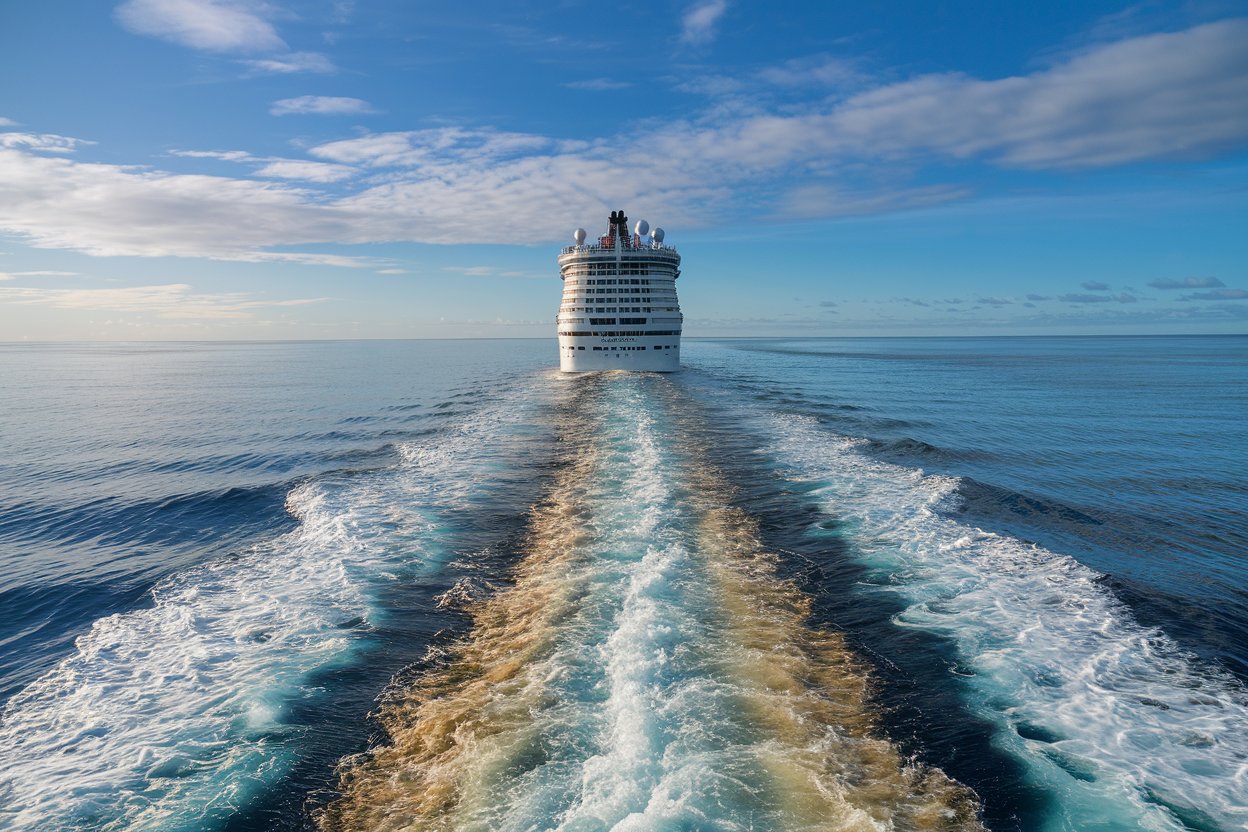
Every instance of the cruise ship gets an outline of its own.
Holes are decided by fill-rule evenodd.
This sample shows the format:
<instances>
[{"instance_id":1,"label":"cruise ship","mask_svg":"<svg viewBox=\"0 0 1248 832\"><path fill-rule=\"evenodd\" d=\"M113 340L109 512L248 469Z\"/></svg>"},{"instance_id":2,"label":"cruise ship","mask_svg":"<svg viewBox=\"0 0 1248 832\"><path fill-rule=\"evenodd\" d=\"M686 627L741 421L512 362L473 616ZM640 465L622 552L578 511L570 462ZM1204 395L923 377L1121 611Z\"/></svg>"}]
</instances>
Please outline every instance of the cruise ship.
<instances>
[{"instance_id":1,"label":"cruise ship","mask_svg":"<svg viewBox=\"0 0 1248 832\"><path fill-rule=\"evenodd\" d=\"M678 370L682 317L675 289L681 258L675 249L665 244L663 228L655 228L652 233L646 220L639 220L631 234L623 210L610 214L607 233L590 243L581 227L574 232L575 244L564 248L557 259L564 291L556 319L562 372L617 370L672 372Z\"/></svg>"}]
</instances>

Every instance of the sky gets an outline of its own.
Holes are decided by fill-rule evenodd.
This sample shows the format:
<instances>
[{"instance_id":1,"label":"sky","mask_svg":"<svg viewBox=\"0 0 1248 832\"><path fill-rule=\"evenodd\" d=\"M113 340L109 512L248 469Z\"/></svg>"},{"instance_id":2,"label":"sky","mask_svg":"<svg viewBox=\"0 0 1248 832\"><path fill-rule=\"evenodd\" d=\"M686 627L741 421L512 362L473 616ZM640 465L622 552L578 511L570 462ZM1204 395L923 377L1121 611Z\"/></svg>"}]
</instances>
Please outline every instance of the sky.
<instances>
[{"instance_id":1,"label":"sky","mask_svg":"<svg viewBox=\"0 0 1248 832\"><path fill-rule=\"evenodd\" d=\"M62 340L552 337L560 292L555 256L578 226L601 234L613 209L662 227L683 258L680 292L687 336L786 336L1248 333L1248 8L1237 2L944 2L766 3L741 0L661 0L648 4L368 0L44 0L0 6L0 341Z\"/></svg>"}]
</instances>

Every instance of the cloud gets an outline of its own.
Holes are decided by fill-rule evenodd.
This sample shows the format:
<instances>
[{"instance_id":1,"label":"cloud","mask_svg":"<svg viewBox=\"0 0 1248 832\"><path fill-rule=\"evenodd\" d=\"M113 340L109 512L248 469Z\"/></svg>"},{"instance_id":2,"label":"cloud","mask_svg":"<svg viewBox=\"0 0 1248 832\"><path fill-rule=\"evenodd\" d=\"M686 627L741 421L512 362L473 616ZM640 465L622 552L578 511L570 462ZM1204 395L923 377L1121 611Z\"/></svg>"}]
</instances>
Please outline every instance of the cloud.
<instances>
[{"instance_id":1,"label":"cloud","mask_svg":"<svg viewBox=\"0 0 1248 832\"><path fill-rule=\"evenodd\" d=\"M1073 293L1064 294L1057 297L1058 301L1077 304L1086 304L1116 302L1121 303L1133 303L1138 302L1138 297L1124 292L1117 295L1104 295Z\"/></svg>"},{"instance_id":2,"label":"cloud","mask_svg":"<svg viewBox=\"0 0 1248 832\"><path fill-rule=\"evenodd\" d=\"M447 165L497 163L503 160L527 157L539 151L554 149L557 144L552 140L538 135L487 130L474 130L451 127L413 131L372 134L357 138L327 143L310 149L310 155L342 163L367 165L374 167L411 167L431 165Z\"/></svg>"},{"instance_id":3,"label":"cloud","mask_svg":"<svg viewBox=\"0 0 1248 832\"><path fill-rule=\"evenodd\" d=\"M970 195L971 191L962 187L941 185L868 193L856 192L832 185L808 184L795 187L783 197L773 216L785 219L795 219L873 214L927 207L964 198Z\"/></svg>"},{"instance_id":4,"label":"cloud","mask_svg":"<svg viewBox=\"0 0 1248 832\"><path fill-rule=\"evenodd\" d=\"M543 135L459 126L360 135L311 147L306 160L257 157L242 151L184 151L180 153L253 165L252 177L205 176L80 161L68 154L80 140L0 132L0 230L24 236L34 245L109 255L179 256L376 265L372 260L297 252L298 246L406 241L434 243L513 243L515 228L525 228L528 242L562 238L550 217L595 216L624 205L644 206L648 219L670 229L706 225L726 217L816 218L874 214L938 205L970 194L958 186L889 180L886 187L851 172L866 168L914 171L917 178L931 160L975 158L997 165L1075 167L1203 153L1248 139L1248 53L1238 47L1248 36L1244 21L1228 21L1091 48L1032 75L989 81L949 75L921 76L798 109L748 113L719 109L574 142ZM368 177L352 178L351 167L367 170ZM368 106L356 98L348 109Z\"/></svg>"},{"instance_id":5,"label":"cloud","mask_svg":"<svg viewBox=\"0 0 1248 832\"><path fill-rule=\"evenodd\" d=\"M1091 168L1149 159L1198 157L1239 146L1248 138L1248 109L1241 105L1248 96L1248 51L1241 47L1248 35L1248 21L1226 20L1175 33L1156 34L1090 48L1049 69L1030 75L983 81L959 74L927 75L857 94L818 122L837 145L884 157L903 157L925 152L958 159L985 156L1005 166L1033 168Z\"/></svg>"},{"instance_id":6,"label":"cloud","mask_svg":"<svg viewBox=\"0 0 1248 832\"><path fill-rule=\"evenodd\" d=\"M1047 296L1036 294L1029 294L1026 296L1029 301L1047 301L1052 300L1052 296Z\"/></svg>"},{"instance_id":7,"label":"cloud","mask_svg":"<svg viewBox=\"0 0 1248 832\"><path fill-rule=\"evenodd\" d=\"M355 168L344 165L313 161L288 159L280 157L258 157L242 150L218 151L173 150L170 155L189 158L205 158L255 165L255 173L258 177L297 180L320 183L329 183L338 182L349 178L358 172Z\"/></svg>"},{"instance_id":8,"label":"cloud","mask_svg":"<svg viewBox=\"0 0 1248 832\"><path fill-rule=\"evenodd\" d=\"M1109 289L1109 285L1102 282L1092 281L1086 281L1081 284L1082 288L1092 291L1105 291Z\"/></svg>"},{"instance_id":9,"label":"cloud","mask_svg":"<svg viewBox=\"0 0 1248 832\"><path fill-rule=\"evenodd\" d=\"M323 183L339 182L356 174L356 170L350 166L310 161L292 160L276 160L262 166L256 171L256 175L261 177L287 179Z\"/></svg>"},{"instance_id":10,"label":"cloud","mask_svg":"<svg viewBox=\"0 0 1248 832\"><path fill-rule=\"evenodd\" d=\"M257 72L265 72L281 74L310 73L332 74L337 71L337 67L323 54L312 52L294 52L282 55L263 59L248 59L241 62Z\"/></svg>"},{"instance_id":11,"label":"cloud","mask_svg":"<svg viewBox=\"0 0 1248 832\"><path fill-rule=\"evenodd\" d=\"M699 96L715 97L731 95L745 89L746 85L741 79L723 75L705 75L680 81L673 87L677 91Z\"/></svg>"},{"instance_id":12,"label":"cloud","mask_svg":"<svg viewBox=\"0 0 1248 832\"><path fill-rule=\"evenodd\" d=\"M277 116L296 114L337 115L364 114L375 112L369 103L358 98L317 96L308 95L275 101L270 108L270 114Z\"/></svg>"},{"instance_id":13,"label":"cloud","mask_svg":"<svg viewBox=\"0 0 1248 832\"><path fill-rule=\"evenodd\" d=\"M2 132L0 136L0 148L23 149L34 151L58 153L69 153L75 151L79 146L95 144L84 140L52 134L38 134L14 132Z\"/></svg>"},{"instance_id":14,"label":"cloud","mask_svg":"<svg viewBox=\"0 0 1248 832\"><path fill-rule=\"evenodd\" d=\"M727 8L727 0L704 0L693 7L682 17L681 30L681 40L686 43L693 44L706 44L713 40L717 33L717 24Z\"/></svg>"},{"instance_id":15,"label":"cloud","mask_svg":"<svg viewBox=\"0 0 1248 832\"><path fill-rule=\"evenodd\" d=\"M981 297L976 300L976 303L993 306L999 306L1010 305L1014 302L1008 298L992 297Z\"/></svg>"},{"instance_id":16,"label":"cloud","mask_svg":"<svg viewBox=\"0 0 1248 832\"><path fill-rule=\"evenodd\" d=\"M115 17L122 27L133 33L162 39L195 49L218 52L286 51L286 45L273 28L261 15L272 7L265 5L225 0L128 0L115 9Z\"/></svg>"},{"instance_id":17,"label":"cloud","mask_svg":"<svg viewBox=\"0 0 1248 832\"><path fill-rule=\"evenodd\" d=\"M1183 301L1202 300L1235 300L1248 299L1248 291L1242 289L1228 288L1222 288L1207 292L1199 292L1181 296L1179 300Z\"/></svg>"},{"instance_id":18,"label":"cloud","mask_svg":"<svg viewBox=\"0 0 1248 832\"><path fill-rule=\"evenodd\" d=\"M860 83L865 79L851 62L828 55L821 54L788 60L779 66L765 68L758 73L759 78L767 83L784 87L815 86L841 86Z\"/></svg>"},{"instance_id":19,"label":"cloud","mask_svg":"<svg viewBox=\"0 0 1248 832\"><path fill-rule=\"evenodd\" d=\"M93 309L150 314L161 319L240 319L252 317L252 310L260 308L299 306L323 302L329 298L301 298L281 300L264 300L245 293L222 293L212 294L194 293L188 284L164 284L147 286L81 289L67 289L12 287L0 287L0 303L20 305L42 305L63 309Z\"/></svg>"},{"instance_id":20,"label":"cloud","mask_svg":"<svg viewBox=\"0 0 1248 832\"><path fill-rule=\"evenodd\" d=\"M839 306L838 302L825 300L819 302L819 306L825 308L829 308Z\"/></svg>"},{"instance_id":21,"label":"cloud","mask_svg":"<svg viewBox=\"0 0 1248 832\"><path fill-rule=\"evenodd\" d=\"M63 277L78 276L77 272L46 270L38 270L34 271L10 272L0 272L0 281L5 281L28 277Z\"/></svg>"},{"instance_id":22,"label":"cloud","mask_svg":"<svg viewBox=\"0 0 1248 832\"><path fill-rule=\"evenodd\" d=\"M18 122L8 118L0 117L0 127L11 127L18 126Z\"/></svg>"},{"instance_id":23,"label":"cloud","mask_svg":"<svg viewBox=\"0 0 1248 832\"><path fill-rule=\"evenodd\" d=\"M634 86L631 82L617 80L606 78L589 79L564 83L562 86L572 89L587 91L608 91L624 89Z\"/></svg>"},{"instance_id":24,"label":"cloud","mask_svg":"<svg viewBox=\"0 0 1248 832\"><path fill-rule=\"evenodd\" d=\"M349 227L364 217L320 202L321 194L286 184L214 176L173 174L112 165L80 163L68 158L37 156L0 148L0 229L26 237L35 247L71 249L99 256L192 256L245 261L284 261L333 265L376 266L375 259L292 251L265 251L270 247L329 242L363 242ZM392 239L403 238L391 227L384 234Z\"/></svg>"},{"instance_id":25,"label":"cloud","mask_svg":"<svg viewBox=\"0 0 1248 832\"><path fill-rule=\"evenodd\" d=\"M1182 279L1159 279L1151 281L1146 285L1159 289L1219 288L1225 287L1224 283L1216 277L1189 277Z\"/></svg>"}]
</instances>

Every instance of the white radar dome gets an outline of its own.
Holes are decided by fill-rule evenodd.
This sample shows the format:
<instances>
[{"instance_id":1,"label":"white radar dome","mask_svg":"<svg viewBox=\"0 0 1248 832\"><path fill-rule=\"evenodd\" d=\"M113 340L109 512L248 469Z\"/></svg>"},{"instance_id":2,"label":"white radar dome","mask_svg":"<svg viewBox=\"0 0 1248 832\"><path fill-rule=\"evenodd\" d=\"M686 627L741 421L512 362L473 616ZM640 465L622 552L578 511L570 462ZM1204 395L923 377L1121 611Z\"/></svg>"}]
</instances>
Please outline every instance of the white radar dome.
<instances>
[{"instance_id":1,"label":"white radar dome","mask_svg":"<svg viewBox=\"0 0 1248 832\"><path fill-rule=\"evenodd\" d=\"M649 225L647 221L642 219L636 223L635 232L638 236L646 236L649 232Z\"/></svg>"},{"instance_id":2,"label":"white radar dome","mask_svg":"<svg viewBox=\"0 0 1248 832\"><path fill-rule=\"evenodd\" d=\"M586 239L587 233L584 228L576 228L573 234L576 245L582 245Z\"/></svg>"},{"instance_id":3,"label":"white radar dome","mask_svg":"<svg viewBox=\"0 0 1248 832\"><path fill-rule=\"evenodd\" d=\"M665 233L662 228L655 228L653 232L652 236L655 242L661 243L664 241Z\"/></svg>"}]
</instances>

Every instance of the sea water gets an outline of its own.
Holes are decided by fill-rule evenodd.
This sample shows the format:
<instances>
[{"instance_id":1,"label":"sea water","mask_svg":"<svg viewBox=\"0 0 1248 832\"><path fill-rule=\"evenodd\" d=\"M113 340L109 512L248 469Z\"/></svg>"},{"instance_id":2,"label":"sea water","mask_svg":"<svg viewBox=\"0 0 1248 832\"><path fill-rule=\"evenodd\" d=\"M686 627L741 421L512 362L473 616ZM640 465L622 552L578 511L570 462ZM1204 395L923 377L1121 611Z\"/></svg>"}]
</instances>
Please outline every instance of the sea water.
<instances>
[{"instance_id":1,"label":"sea water","mask_svg":"<svg viewBox=\"0 0 1248 832\"><path fill-rule=\"evenodd\" d=\"M0 345L0 829L952 829L1236 829L1248 824L1248 476L1248 337L686 340L681 374L561 376L549 341Z\"/></svg>"}]
</instances>

